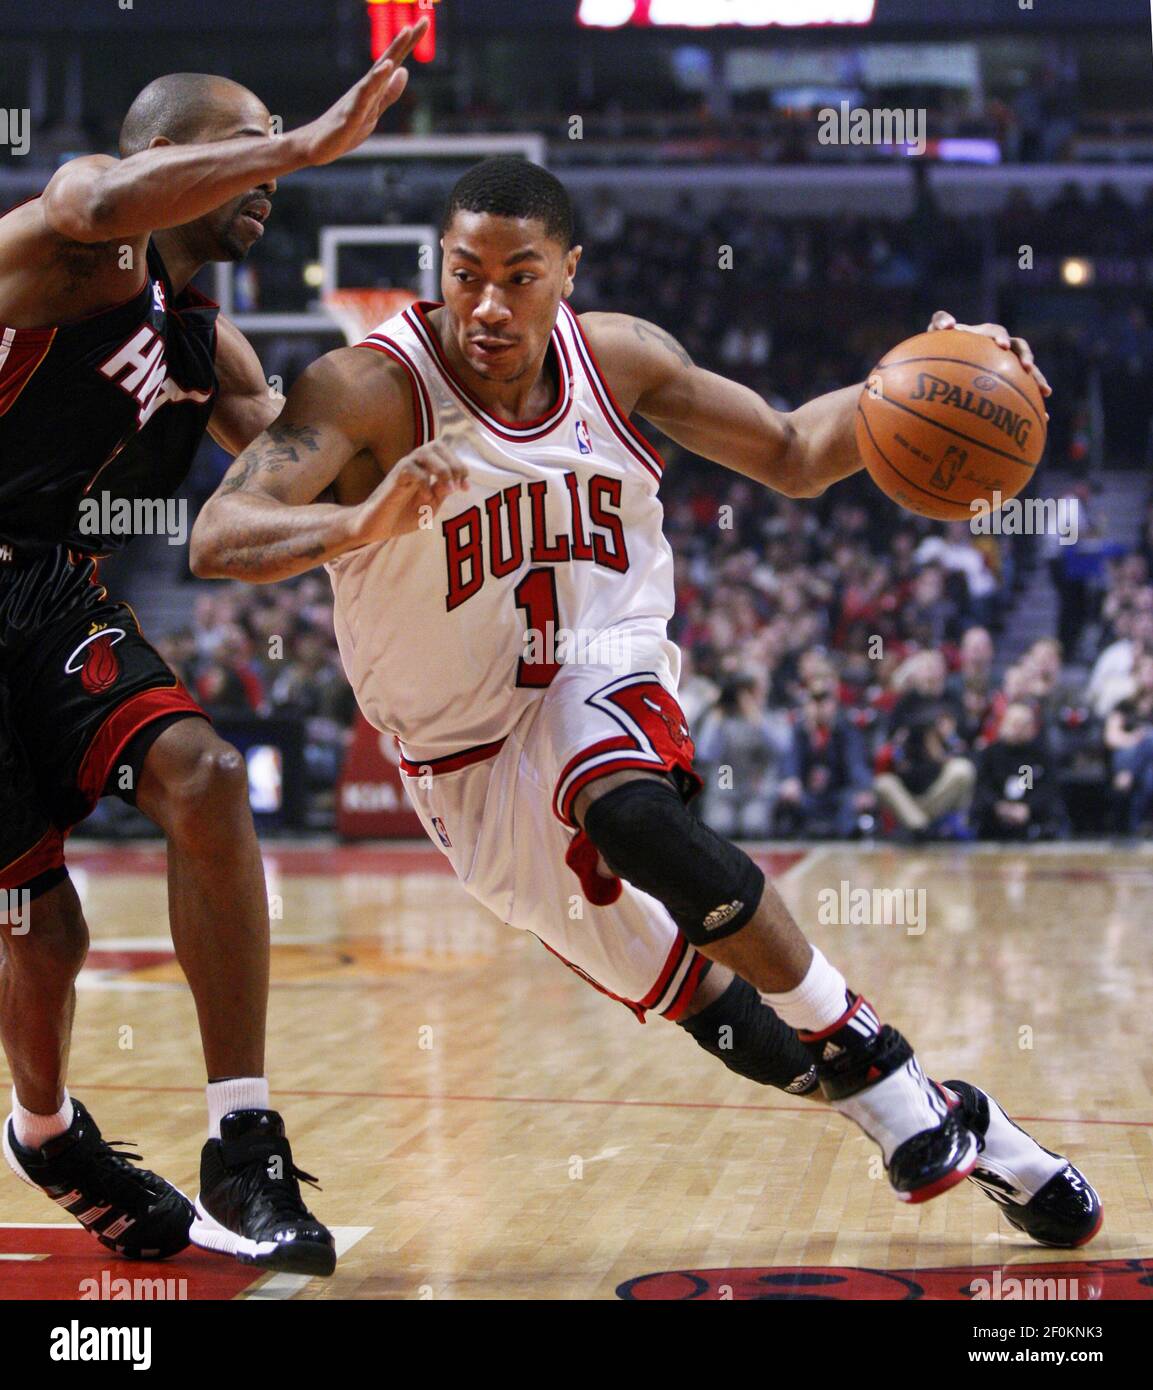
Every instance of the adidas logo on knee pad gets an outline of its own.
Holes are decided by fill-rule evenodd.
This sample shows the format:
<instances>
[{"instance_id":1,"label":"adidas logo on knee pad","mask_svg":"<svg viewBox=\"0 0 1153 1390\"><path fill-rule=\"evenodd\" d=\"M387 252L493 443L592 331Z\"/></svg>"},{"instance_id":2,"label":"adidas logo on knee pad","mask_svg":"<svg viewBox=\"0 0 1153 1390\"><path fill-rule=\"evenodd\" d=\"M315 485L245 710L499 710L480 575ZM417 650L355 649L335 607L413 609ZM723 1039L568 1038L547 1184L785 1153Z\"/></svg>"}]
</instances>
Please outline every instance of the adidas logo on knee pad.
<instances>
[{"instance_id":1,"label":"adidas logo on knee pad","mask_svg":"<svg viewBox=\"0 0 1153 1390\"><path fill-rule=\"evenodd\" d=\"M744 900L738 899L719 906L711 911L703 920L703 926L706 931L713 931L727 924L743 910Z\"/></svg>"}]
</instances>

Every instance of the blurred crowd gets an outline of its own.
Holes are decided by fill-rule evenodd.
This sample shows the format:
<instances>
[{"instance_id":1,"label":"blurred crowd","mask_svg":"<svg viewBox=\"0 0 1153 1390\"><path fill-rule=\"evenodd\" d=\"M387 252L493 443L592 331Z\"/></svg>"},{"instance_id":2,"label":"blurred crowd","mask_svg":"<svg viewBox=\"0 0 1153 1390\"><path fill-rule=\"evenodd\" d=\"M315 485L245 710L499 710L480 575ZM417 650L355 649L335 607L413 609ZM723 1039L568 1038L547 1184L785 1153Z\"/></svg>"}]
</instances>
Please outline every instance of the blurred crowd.
<instances>
[{"instance_id":1,"label":"blurred crowd","mask_svg":"<svg viewBox=\"0 0 1153 1390\"><path fill-rule=\"evenodd\" d=\"M909 517L895 529L881 520L863 478L851 479L816 502L795 502L700 467L667 448L666 530L676 555L677 613L671 630L683 653L680 699L693 732L704 786L695 808L719 832L735 837L1038 840L1078 833L1139 834L1153 818L1153 501L1146 511L1139 546L1100 566L1100 579L1080 598L1080 660L1072 663L1057 637L1043 636L1007 665L997 658L1015 598L1044 559L1008 537L973 536L965 523L933 523ZM196 593L192 624L160 642L162 653L215 719L285 716L305 721L314 782L335 778L356 708L336 652L328 581L314 574L270 588L218 584Z\"/></svg>"},{"instance_id":2,"label":"blurred crowd","mask_svg":"<svg viewBox=\"0 0 1153 1390\"><path fill-rule=\"evenodd\" d=\"M304 732L305 778L319 801L328 805L341 767L356 708L355 699L341 668L334 634L331 592L327 579L312 573L292 582L259 588L241 584L198 586L192 605L192 624L175 630L157 642L157 649L207 712L227 730L255 719L285 719L299 722Z\"/></svg>"},{"instance_id":3,"label":"blurred crowd","mask_svg":"<svg viewBox=\"0 0 1153 1390\"><path fill-rule=\"evenodd\" d=\"M1046 207L1023 188L1010 193L1001 212L993 218L952 217L936 206L926 184L910 216L783 217L736 185L715 209L686 192L671 211L629 211L609 188L580 198L578 236L584 248L572 302L578 311L608 308L653 319L680 338L694 359L745 383L776 404L790 405L864 376L885 351L925 323L934 309L947 306L965 320L1000 315L1031 342L1054 387L1047 457L1052 467L1084 471L1095 452L1116 468L1148 463L1153 402L1153 331L1144 302L1127 288L1139 282L1153 238L1153 190L1133 204L1107 184L1088 192L1072 182ZM324 191L285 181L259 252L239 275L239 308L306 311L311 295L300 270L315 254L316 226L329 221L420 223L437 219L439 194L401 174L385 186L367 178L362 189L341 188L338 205L326 205ZM306 335L270 334L257 341L266 372L288 382L333 342ZM379 249L352 248L341 259L344 283L374 285L383 273ZM1058 270L1062 257L1080 257L1113 291L1063 286ZM1033 247L1038 259L1024 286L1018 261L1021 246ZM976 288L1000 283L998 309Z\"/></svg>"},{"instance_id":4,"label":"blurred crowd","mask_svg":"<svg viewBox=\"0 0 1153 1390\"><path fill-rule=\"evenodd\" d=\"M717 535L717 504L700 493L670 507L671 531L679 558L679 612L675 630L686 657L681 690L705 782L699 813L726 835L1040 841L1077 832L1139 834L1153 816L1153 504L1148 510L1140 548L1102 566L1103 583L1092 586L1083 606L1091 667L1070 664L1057 637L1041 637L1001 670L997 644L1015 593L1027 576L1005 565L1004 538L971 536L964 525L907 524L884 540L870 534L865 507L836 499L819 522L810 505L787 501L753 507L738 482L718 505L751 510L744 536Z\"/></svg>"}]
</instances>

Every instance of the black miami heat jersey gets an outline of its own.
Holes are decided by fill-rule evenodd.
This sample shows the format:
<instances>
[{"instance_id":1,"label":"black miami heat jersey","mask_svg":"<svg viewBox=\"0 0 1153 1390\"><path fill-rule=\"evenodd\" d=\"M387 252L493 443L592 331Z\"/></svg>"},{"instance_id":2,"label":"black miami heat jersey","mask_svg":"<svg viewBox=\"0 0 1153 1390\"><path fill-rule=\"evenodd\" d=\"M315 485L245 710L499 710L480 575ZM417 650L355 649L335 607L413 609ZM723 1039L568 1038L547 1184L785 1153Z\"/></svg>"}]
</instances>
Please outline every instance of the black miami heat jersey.
<instances>
[{"instance_id":1,"label":"black miami heat jersey","mask_svg":"<svg viewBox=\"0 0 1153 1390\"><path fill-rule=\"evenodd\" d=\"M140 292L125 302L77 321L54 327L19 329L0 326L0 543L33 551L61 544L100 556L126 543L124 534L103 535L79 524L81 502L107 494L109 501L170 497L185 478L216 401L216 305L190 287L175 295L158 252L150 242L147 255L148 279ZM95 506L85 515L101 515Z\"/></svg>"}]
</instances>

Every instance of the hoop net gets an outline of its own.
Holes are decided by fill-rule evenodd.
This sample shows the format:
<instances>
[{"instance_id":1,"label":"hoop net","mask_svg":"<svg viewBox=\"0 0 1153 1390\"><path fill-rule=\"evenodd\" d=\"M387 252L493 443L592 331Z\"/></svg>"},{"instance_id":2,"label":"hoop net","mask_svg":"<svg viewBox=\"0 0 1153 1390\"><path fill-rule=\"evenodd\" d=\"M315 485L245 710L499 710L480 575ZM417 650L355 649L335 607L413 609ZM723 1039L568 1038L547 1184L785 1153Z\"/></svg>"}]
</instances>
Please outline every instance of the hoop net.
<instances>
[{"instance_id":1,"label":"hoop net","mask_svg":"<svg viewBox=\"0 0 1153 1390\"><path fill-rule=\"evenodd\" d=\"M356 344L384 321L392 317L417 300L418 296L407 289L391 288L341 288L325 291L323 298L325 309L335 319L350 346Z\"/></svg>"}]
</instances>

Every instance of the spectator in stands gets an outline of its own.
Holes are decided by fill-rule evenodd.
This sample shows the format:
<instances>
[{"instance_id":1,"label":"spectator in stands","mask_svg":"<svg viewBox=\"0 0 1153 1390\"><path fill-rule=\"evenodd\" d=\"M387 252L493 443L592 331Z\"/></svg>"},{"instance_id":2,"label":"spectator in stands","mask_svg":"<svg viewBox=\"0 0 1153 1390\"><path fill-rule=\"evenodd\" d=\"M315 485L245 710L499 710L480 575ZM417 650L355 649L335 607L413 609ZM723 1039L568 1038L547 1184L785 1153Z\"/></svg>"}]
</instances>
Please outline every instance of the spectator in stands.
<instances>
[{"instance_id":1,"label":"spectator in stands","mask_svg":"<svg viewBox=\"0 0 1153 1390\"><path fill-rule=\"evenodd\" d=\"M1105 721L1104 742L1112 757L1113 787L1118 797L1119 821L1131 834L1138 834L1142 824L1153 809L1153 655L1143 654L1138 660L1128 694L1115 705Z\"/></svg>"},{"instance_id":2,"label":"spectator in stands","mask_svg":"<svg viewBox=\"0 0 1153 1390\"><path fill-rule=\"evenodd\" d=\"M857 832L872 829L875 800L863 738L838 706L836 691L832 683L817 681L809 689L803 704L795 716L782 767L783 777L778 796L778 827L784 833L852 838Z\"/></svg>"},{"instance_id":3,"label":"spectator in stands","mask_svg":"<svg viewBox=\"0 0 1153 1390\"><path fill-rule=\"evenodd\" d=\"M198 666L196 685L197 697L210 714L254 714L267 712L264 700L263 684L253 660L251 640L237 623L221 627L214 654ZM238 611L239 605L229 602L227 611Z\"/></svg>"},{"instance_id":4,"label":"spectator in stands","mask_svg":"<svg viewBox=\"0 0 1153 1390\"><path fill-rule=\"evenodd\" d=\"M989 625L997 615L996 601L999 589L998 570L996 566L996 541L993 537L993 551L977 544L965 521L957 521L944 526L943 533L927 537L916 549L914 558L918 564L937 563L948 573L963 577L963 600L959 605L966 616L983 625Z\"/></svg>"},{"instance_id":5,"label":"spectator in stands","mask_svg":"<svg viewBox=\"0 0 1153 1390\"><path fill-rule=\"evenodd\" d=\"M298 634L292 646L291 654L271 686L270 703L273 710L309 719L326 719L348 727L352 721L355 705L350 686L343 677L320 632L306 628Z\"/></svg>"},{"instance_id":6,"label":"spectator in stands","mask_svg":"<svg viewBox=\"0 0 1153 1390\"><path fill-rule=\"evenodd\" d=\"M1079 562L1078 548L1081 543L1100 537L1094 511L1090 509L1091 490L1087 484L1079 483L1062 495L1065 504L1075 508L1078 520L1076 544L1071 545L1061 544L1059 536L1047 533L1043 540L1051 578L1058 598L1058 629L1056 635L1064 650L1074 659L1085 627L1093 612L1093 595L1091 579Z\"/></svg>"},{"instance_id":7,"label":"spectator in stands","mask_svg":"<svg viewBox=\"0 0 1153 1390\"><path fill-rule=\"evenodd\" d=\"M947 677L944 689L957 718L957 731L964 745L971 750L978 745L982 729L989 715L995 692L993 678L994 643L986 627L975 626L966 630L961 640L958 670Z\"/></svg>"},{"instance_id":8,"label":"spectator in stands","mask_svg":"<svg viewBox=\"0 0 1153 1390\"><path fill-rule=\"evenodd\" d=\"M1065 818L1055 759L1036 710L1030 703L1019 701L1007 706L997 738L980 753L970 818L980 839L1003 840L1032 840L1053 838L1064 829Z\"/></svg>"},{"instance_id":9,"label":"spectator in stands","mask_svg":"<svg viewBox=\"0 0 1153 1390\"><path fill-rule=\"evenodd\" d=\"M728 837L765 837L770 833L780 776L784 731L766 710L763 684L746 673L727 680L714 707L703 717L695 743L705 788L701 817L716 831Z\"/></svg>"},{"instance_id":10,"label":"spectator in stands","mask_svg":"<svg viewBox=\"0 0 1153 1390\"><path fill-rule=\"evenodd\" d=\"M915 702L908 697L892 711L887 766L876 776L875 789L879 799L912 838L922 839L940 835L951 838L967 838L966 815L973 792L976 770L959 745L956 714L943 702L912 690L910 696L921 696ZM927 683L929 667L925 662L922 683ZM923 657L940 655L936 653L922 653Z\"/></svg>"},{"instance_id":11,"label":"spectator in stands","mask_svg":"<svg viewBox=\"0 0 1153 1390\"><path fill-rule=\"evenodd\" d=\"M901 729L923 714L945 713L951 718L955 729L960 726L960 710L956 700L949 690L947 678L948 670L944 654L938 650L925 650L914 653L895 672L892 684L899 694L891 711L888 729L890 738L898 737Z\"/></svg>"},{"instance_id":12,"label":"spectator in stands","mask_svg":"<svg viewBox=\"0 0 1153 1390\"><path fill-rule=\"evenodd\" d=\"M1101 652L1093 668L1086 691L1086 696L1098 718L1104 718L1130 690L1131 678L1140 655L1153 653L1153 612L1126 608L1117 612L1113 626L1117 639Z\"/></svg>"},{"instance_id":13,"label":"spectator in stands","mask_svg":"<svg viewBox=\"0 0 1153 1390\"><path fill-rule=\"evenodd\" d=\"M900 632L905 639L924 647L937 648L955 639L960 616L957 604L946 595L944 571L938 564L930 563L923 568L913 581L911 599L898 616Z\"/></svg>"}]
</instances>

